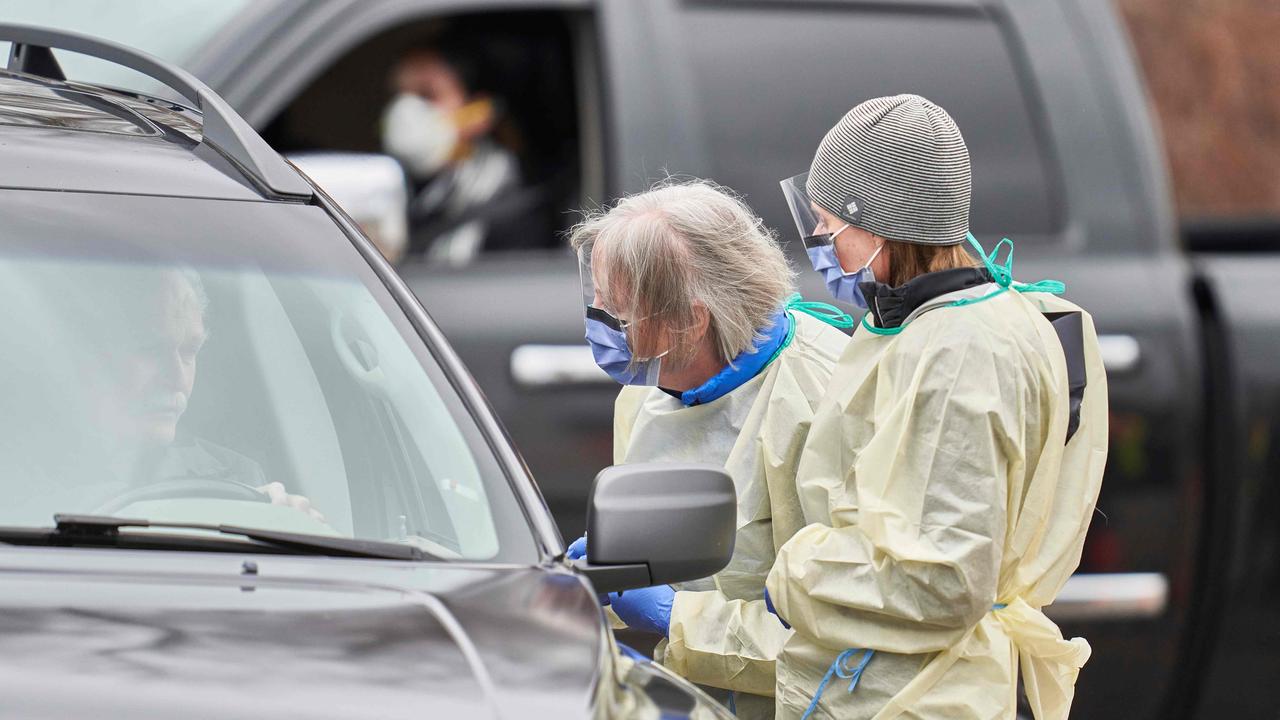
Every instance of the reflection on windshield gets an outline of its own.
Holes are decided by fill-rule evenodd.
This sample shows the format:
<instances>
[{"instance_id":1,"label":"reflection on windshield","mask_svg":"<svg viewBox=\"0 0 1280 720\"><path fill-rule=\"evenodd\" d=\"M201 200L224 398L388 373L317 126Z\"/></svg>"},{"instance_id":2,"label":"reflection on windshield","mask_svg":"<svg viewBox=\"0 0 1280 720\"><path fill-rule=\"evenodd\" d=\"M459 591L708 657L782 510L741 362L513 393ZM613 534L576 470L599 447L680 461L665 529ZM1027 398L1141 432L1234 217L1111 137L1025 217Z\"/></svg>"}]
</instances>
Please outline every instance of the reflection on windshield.
<instances>
[{"instance_id":1,"label":"reflection on windshield","mask_svg":"<svg viewBox=\"0 0 1280 720\"><path fill-rule=\"evenodd\" d=\"M34 504L45 506L36 515L75 508L94 514L112 514L141 502L196 496L267 502L295 510L323 523L324 517L306 497L289 493L281 481L269 482L261 465L249 457L182 428L181 422L197 385L201 351L209 337L210 300L199 273L189 266L134 266L113 264L25 264L26 284L43 286L45 326L54 345L25 359L33 368L39 357L62 357L44 368L60 368L67 376L42 371L25 390L9 397L29 402L9 404L9 419L22 418L25 429L14 427L8 437L25 440L9 452L10 463L22 456L26 477L44 477L42 492L30 495ZM77 390L49 404L63 380L75 378ZM13 503L8 510L31 514L24 503Z\"/></svg>"},{"instance_id":2,"label":"reflection on windshield","mask_svg":"<svg viewBox=\"0 0 1280 720\"><path fill-rule=\"evenodd\" d=\"M206 320L210 302L199 274L190 267L65 267L53 283L67 285L54 299L55 306L63 302L67 328L80 337L82 350L72 358L82 365L77 373L85 382L83 417L89 419L78 447L97 447L102 467L96 482L100 489L119 486L119 496L90 510L94 513L114 513L141 497L181 496L199 490L191 480L206 480L209 494L254 499L253 491L276 504L292 507L323 521L323 515L313 508L307 498L289 494L281 482L268 483L262 467L253 460L217 443L179 431L179 422L186 411L196 383L200 352L209 336Z\"/></svg>"},{"instance_id":3,"label":"reflection on windshield","mask_svg":"<svg viewBox=\"0 0 1280 720\"><path fill-rule=\"evenodd\" d=\"M218 446L193 439L177 443L177 424L187 407L195 383L198 355L208 337L204 317L209 303L199 276L189 269L127 269L108 274L95 286L102 291L102 302L91 305L83 318L95 343L88 363L99 368L96 386L91 389L91 413L113 457L108 465L118 477L132 479L163 477L168 474L186 475L200 464L230 471L231 465L240 468L234 476L248 480L262 480L261 467Z\"/></svg>"},{"instance_id":4,"label":"reflection on windshield","mask_svg":"<svg viewBox=\"0 0 1280 720\"><path fill-rule=\"evenodd\" d=\"M92 244L76 239L84 226L75 212L41 215L36 205L54 193L30 193L21 211L15 201L0 236L0 389L6 408L0 418L0 525L48 526L54 513L94 514L180 523L220 524L408 543L440 558L503 558L504 537L528 538L528 530L504 477L468 415L368 268L317 207L224 203L241 216L316 221L296 245L252 223L223 231L206 223L181 233L128 223L114 231L104 222ZM175 202L169 198L115 198L102 207L127 218L129 202L144 206ZM71 235L58 222L74 219Z\"/></svg>"}]
</instances>

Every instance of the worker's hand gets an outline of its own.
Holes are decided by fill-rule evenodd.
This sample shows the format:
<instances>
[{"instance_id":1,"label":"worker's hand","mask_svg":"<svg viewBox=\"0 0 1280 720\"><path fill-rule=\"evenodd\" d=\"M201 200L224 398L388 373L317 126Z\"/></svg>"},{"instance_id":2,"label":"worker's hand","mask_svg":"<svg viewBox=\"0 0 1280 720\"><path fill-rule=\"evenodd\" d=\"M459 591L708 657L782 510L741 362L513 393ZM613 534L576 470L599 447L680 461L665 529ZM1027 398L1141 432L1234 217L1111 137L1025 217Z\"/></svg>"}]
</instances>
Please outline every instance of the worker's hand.
<instances>
[{"instance_id":1,"label":"worker's hand","mask_svg":"<svg viewBox=\"0 0 1280 720\"><path fill-rule=\"evenodd\" d=\"M571 543L566 552L566 558L570 560L576 560L584 558L587 553L587 539L585 535Z\"/></svg>"},{"instance_id":2,"label":"worker's hand","mask_svg":"<svg viewBox=\"0 0 1280 720\"><path fill-rule=\"evenodd\" d=\"M675 594L675 590L667 584L645 588L609 593L608 600L614 611L629 628L666 636L669 630L670 618Z\"/></svg>"},{"instance_id":3,"label":"worker's hand","mask_svg":"<svg viewBox=\"0 0 1280 720\"><path fill-rule=\"evenodd\" d=\"M291 507L308 515L312 518L322 523L326 522L325 516L317 510L313 508L310 500L305 496L289 494L281 482L271 482L265 485L255 488L260 492L267 495L272 505L277 505Z\"/></svg>"}]
</instances>

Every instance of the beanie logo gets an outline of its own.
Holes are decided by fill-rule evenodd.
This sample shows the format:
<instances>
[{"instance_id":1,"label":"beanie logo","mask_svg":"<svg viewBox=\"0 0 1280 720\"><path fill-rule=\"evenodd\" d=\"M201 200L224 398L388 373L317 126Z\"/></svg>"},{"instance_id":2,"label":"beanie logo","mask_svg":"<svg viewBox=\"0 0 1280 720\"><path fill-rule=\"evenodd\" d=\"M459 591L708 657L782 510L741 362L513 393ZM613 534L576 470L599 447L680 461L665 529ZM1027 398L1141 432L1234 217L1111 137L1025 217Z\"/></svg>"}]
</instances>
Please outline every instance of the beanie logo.
<instances>
[{"instance_id":1,"label":"beanie logo","mask_svg":"<svg viewBox=\"0 0 1280 720\"><path fill-rule=\"evenodd\" d=\"M865 208L865 203L862 199L852 195L848 195L844 199L842 206L845 212L842 214L844 219L849 222L854 224L858 223Z\"/></svg>"}]
</instances>

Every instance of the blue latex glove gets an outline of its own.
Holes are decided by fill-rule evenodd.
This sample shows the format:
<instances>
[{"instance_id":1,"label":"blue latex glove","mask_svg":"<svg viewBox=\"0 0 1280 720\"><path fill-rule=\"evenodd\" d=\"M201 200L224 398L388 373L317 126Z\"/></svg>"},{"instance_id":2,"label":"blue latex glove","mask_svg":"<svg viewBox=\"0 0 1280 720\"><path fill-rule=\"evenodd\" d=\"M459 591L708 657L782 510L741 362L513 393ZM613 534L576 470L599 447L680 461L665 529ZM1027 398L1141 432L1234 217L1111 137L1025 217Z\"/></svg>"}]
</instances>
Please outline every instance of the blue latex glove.
<instances>
[{"instance_id":1,"label":"blue latex glove","mask_svg":"<svg viewBox=\"0 0 1280 720\"><path fill-rule=\"evenodd\" d=\"M576 560L584 558L587 553L587 540L585 535L571 543L566 552L566 558L570 560Z\"/></svg>"},{"instance_id":2,"label":"blue latex glove","mask_svg":"<svg viewBox=\"0 0 1280 720\"><path fill-rule=\"evenodd\" d=\"M610 593L608 599L615 613L632 629L644 631L667 636L675 593L674 589L667 585L660 585L646 588Z\"/></svg>"},{"instance_id":3,"label":"blue latex glove","mask_svg":"<svg viewBox=\"0 0 1280 720\"><path fill-rule=\"evenodd\" d=\"M768 612L778 617L780 623L787 629L791 629L791 627L778 613L772 602L771 598L766 587L764 594L764 598Z\"/></svg>"}]
</instances>

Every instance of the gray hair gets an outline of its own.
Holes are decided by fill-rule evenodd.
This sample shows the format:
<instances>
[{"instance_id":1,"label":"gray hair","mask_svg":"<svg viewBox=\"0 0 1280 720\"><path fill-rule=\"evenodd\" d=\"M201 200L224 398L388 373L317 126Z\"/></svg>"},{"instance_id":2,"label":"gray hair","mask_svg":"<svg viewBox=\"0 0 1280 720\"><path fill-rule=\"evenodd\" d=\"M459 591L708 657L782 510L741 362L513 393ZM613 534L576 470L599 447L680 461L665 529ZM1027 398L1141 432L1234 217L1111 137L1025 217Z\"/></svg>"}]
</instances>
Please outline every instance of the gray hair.
<instances>
[{"instance_id":1,"label":"gray hair","mask_svg":"<svg viewBox=\"0 0 1280 720\"><path fill-rule=\"evenodd\" d=\"M194 296L195 301L202 318L207 320L209 307L209 298L202 279L199 273L192 267L188 265L180 265L176 269L180 276L187 281Z\"/></svg>"},{"instance_id":2,"label":"gray hair","mask_svg":"<svg viewBox=\"0 0 1280 720\"><path fill-rule=\"evenodd\" d=\"M794 274L773 234L742 200L726 189L706 180L684 181L666 180L648 191L623 198L612 207L591 212L570 231L570 242L575 251L592 259L599 288L611 310L631 312L635 319L661 317L661 327L679 338L699 323L700 308L705 309L720 359L727 363L752 347L794 289ZM633 350L641 357L663 350L655 346L657 333L641 332ZM676 341L680 351L692 351L688 342Z\"/></svg>"}]
</instances>

